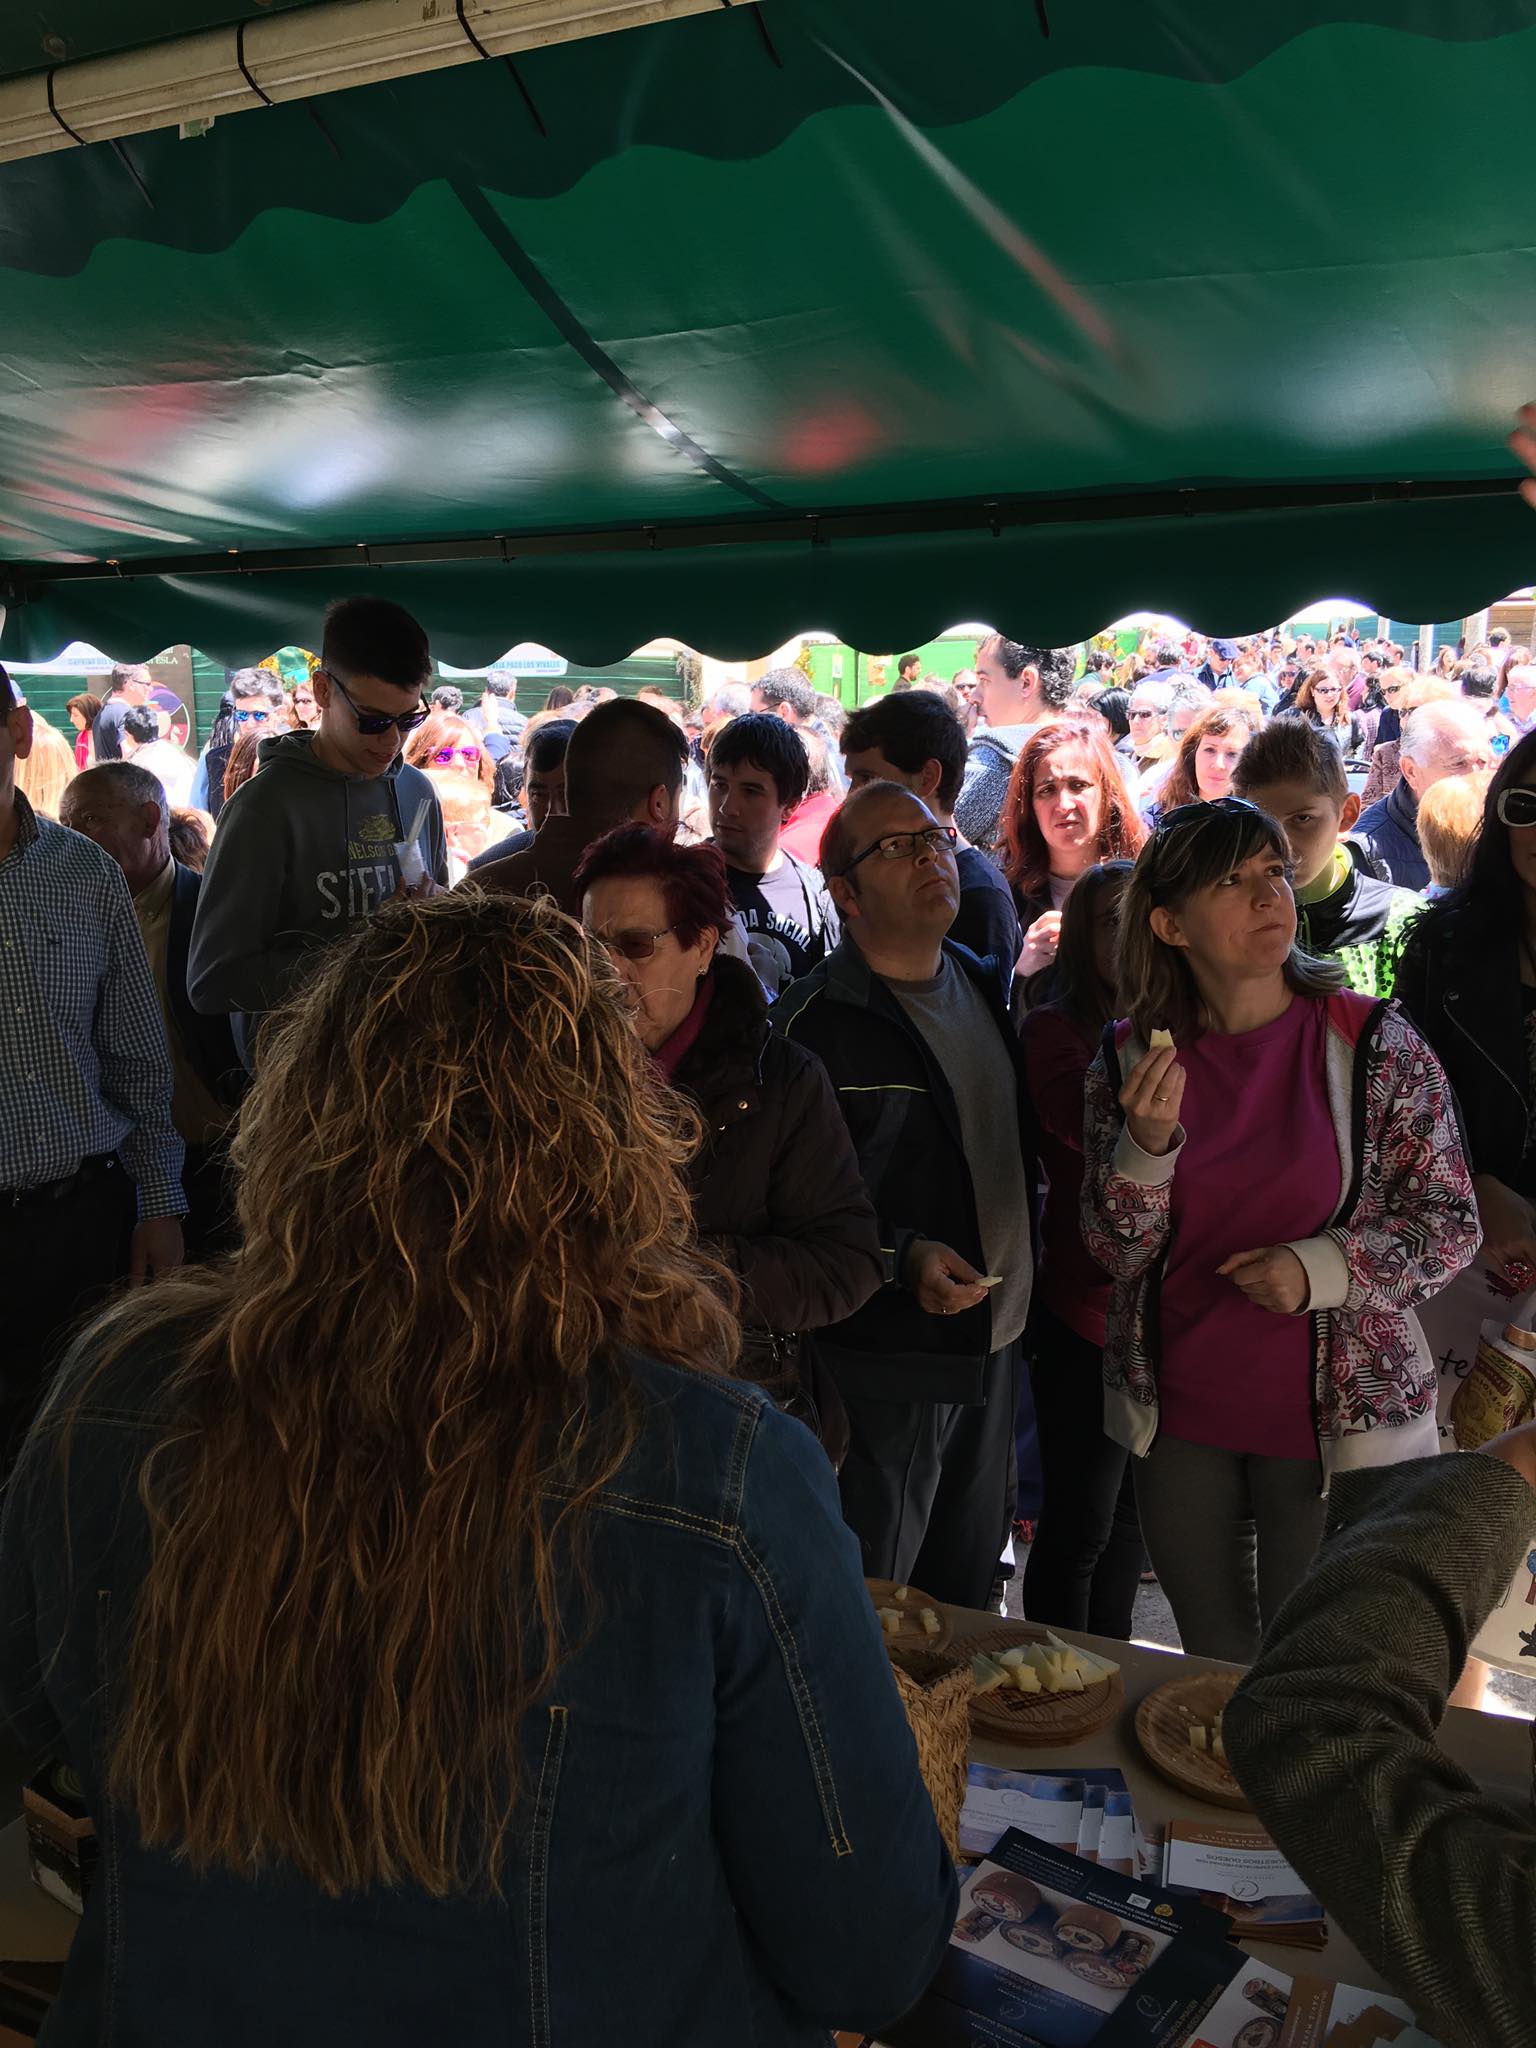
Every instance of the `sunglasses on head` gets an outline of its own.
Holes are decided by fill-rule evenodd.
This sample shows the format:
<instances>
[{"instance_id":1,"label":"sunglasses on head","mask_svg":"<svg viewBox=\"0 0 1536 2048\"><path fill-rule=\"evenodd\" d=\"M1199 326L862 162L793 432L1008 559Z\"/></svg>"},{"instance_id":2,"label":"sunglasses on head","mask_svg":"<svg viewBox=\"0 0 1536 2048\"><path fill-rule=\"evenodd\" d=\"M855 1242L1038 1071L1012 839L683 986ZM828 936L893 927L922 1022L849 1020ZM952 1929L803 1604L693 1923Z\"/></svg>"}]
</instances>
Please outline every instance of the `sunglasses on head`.
<instances>
[{"instance_id":1,"label":"sunglasses on head","mask_svg":"<svg viewBox=\"0 0 1536 2048\"><path fill-rule=\"evenodd\" d=\"M1496 814L1507 827L1522 828L1536 826L1536 789L1519 786L1511 786L1502 790L1496 802Z\"/></svg>"},{"instance_id":2,"label":"sunglasses on head","mask_svg":"<svg viewBox=\"0 0 1536 2048\"><path fill-rule=\"evenodd\" d=\"M456 747L449 745L437 750L432 757L434 765L446 766L451 765L456 759L471 763L478 767L480 756L478 747L470 745Z\"/></svg>"},{"instance_id":3,"label":"sunglasses on head","mask_svg":"<svg viewBox=\"0 0 1536 2048\"><path fill-rule=\"evenodd\" d=\"M340 679L332 670L316 671L325 674L339 692L353 714L359 733L368 736L379 736L394 727L404 736L421 726L430 714L430 707L418 706L415 710L400 714L362 711L356 704Z\"/></svg>"},{"instance_id":4,"label":"sunglasses on head","mask_svg":"<svg viewBox=\"0 0 1536 2048\"><path fill-rule=\"evenodd\" d=\"M1227 796L1212 800L1201 800L1178 806L1161 817L1149 842L1155 860L1157 850L1167 844L1175 834L1192 825L1204 822L1213 817L1225 817L1248 820L1262 818L1264 814L1252 802L1232 796Z\"/></svg>"},{"instance_id":5,"label":"sunglasses on head","mask_svg":"<svg viewBox=\"0 0 1536 2048\"><path fill-rule=\"evenodd\" d=\"M659 938L677 930L676 926L668 926L656 931L639 928L629 928L607 933L590 930L592 935L610 954L632 962L641 962L654 958Z\"/></svg>"}]
</instances>

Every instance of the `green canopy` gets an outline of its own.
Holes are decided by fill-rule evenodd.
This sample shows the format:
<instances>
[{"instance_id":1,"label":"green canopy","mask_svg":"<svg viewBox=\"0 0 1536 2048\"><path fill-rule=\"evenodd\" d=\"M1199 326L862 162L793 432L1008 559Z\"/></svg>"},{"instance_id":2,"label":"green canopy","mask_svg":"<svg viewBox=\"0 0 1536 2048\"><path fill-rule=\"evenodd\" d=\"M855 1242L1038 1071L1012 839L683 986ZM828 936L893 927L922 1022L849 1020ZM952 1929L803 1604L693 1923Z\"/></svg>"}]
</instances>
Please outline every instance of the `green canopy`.
<instances>
[{"instance_id":1,"label":"green canopy","mask_svg":"<svg viewBox=\"0 0 1536 2048\"><path fill-rule=\"evenodd\" d=\"M1519 140L1536 80L1536 28L1524 0L1260 0L1193 11L1179 0L977 0L957 11L909 0L772 0L222 120L201 140L158 134L94 146L0 167L0 571L5 651L40 659L78 638L133 658L186 639L233 663L313 635L326 599L356 589L388 591L422 615L441 658L468 667L525 638L591 665L660 633L733 657L815 626L862 646L918 643L958 617L991 618L1019 637L1061 643L1142 606L1236 633L1342 586L1396 618L1454 618L1536 574L1536 520L1514 499L1503 439L1517 402L1536 391L1534 219ZM136 11L164 33L255 12L229 0L159 0ZM65 39L112 39L108 0L52 0ZM0 68L40 61L8 28Z\"/></svg>"}]
</instances>

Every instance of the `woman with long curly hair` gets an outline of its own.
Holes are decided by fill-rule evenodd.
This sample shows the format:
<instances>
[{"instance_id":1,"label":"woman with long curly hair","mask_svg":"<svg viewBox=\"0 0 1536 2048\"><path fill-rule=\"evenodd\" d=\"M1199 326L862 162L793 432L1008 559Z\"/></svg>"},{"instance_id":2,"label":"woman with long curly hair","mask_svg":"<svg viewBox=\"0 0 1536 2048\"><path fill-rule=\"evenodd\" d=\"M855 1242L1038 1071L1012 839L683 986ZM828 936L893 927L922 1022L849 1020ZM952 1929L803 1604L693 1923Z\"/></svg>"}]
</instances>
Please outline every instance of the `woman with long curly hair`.
<instances>
[{"instance_id":1,"label":"woman with long curly hair","mask_svg":"<svg viewBox=\"0 0 1536 2048\"><path fill-rule=\"evenodd\" d=\"M99 1823L102 1861L51 2023L64 2040L118 2033L169 2048L236 2039L317 2048L342 2034L376 2048L601 2039L621 2012L626 2048L717 2042L750 2014L756 2040L798 2048L833 2026L875 2030L910 2005L933 1973L952 1925L957 1895L828 1463L808 1433L726 1372L739 1338L728 1273L694 1246L681 1171L700 1135L697 1114L655 1079L607 957L550 905L472 892L387 907L329 947L287 1011L273 1014L234 1148L243 1251L134 1294L80 1336L11 1481L0 1544L5 1627L0 1703L28 1742L67 1758Z\"/></svg>"},{"instance_id":2,"label":"woman with long curly hair","mask_svg":"<svg viewBox=\"0 0 1536 2048\"><path fill-rule=\"evenodd\" d=\"M1146 828L1138 817L1102 720L1062 719L1037 727L1019 753L1000 818L1004 873L1011 884L1025 937L1016 972L1022 982L1052 966L1059 940L1062 908L1075 881L1090 868L1108 860L1133 859L1146 838Z\"/></svg>"}]
</instances>

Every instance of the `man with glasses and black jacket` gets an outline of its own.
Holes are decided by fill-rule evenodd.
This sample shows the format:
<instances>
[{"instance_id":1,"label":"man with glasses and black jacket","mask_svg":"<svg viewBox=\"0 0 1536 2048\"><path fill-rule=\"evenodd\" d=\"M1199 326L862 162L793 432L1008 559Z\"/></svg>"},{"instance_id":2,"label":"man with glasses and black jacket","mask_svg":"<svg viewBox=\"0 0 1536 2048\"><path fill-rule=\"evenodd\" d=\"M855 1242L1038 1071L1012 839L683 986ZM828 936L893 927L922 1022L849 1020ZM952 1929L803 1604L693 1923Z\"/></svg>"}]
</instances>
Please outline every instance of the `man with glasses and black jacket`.
<instances>
[{"instance_id":1,"label":"man with glasses and black jacket","mask_svg":"<svg viewBox=\"0 0 1536 2048\"><path fill-rule=\"evenodd\" d=\"M862 1542L866 1574L910 1581L938 1598L974 1608L988 1603L1010 1520L1019 1354L1033 1276L1028 1098L996 968L947 939L960 899L953 826L941 826L918 796L896 784L875 781L855 793L829 823L821 848L822 869L842 918L843 939L827 960L786 992L771 1014L779 1030L818 1055L829 1072L879 1218L887 1283L861 1310L816 1335L816 1349L835 1376L849 1413L851 1444L841 1475L844 1516Z\"/></svg>"},{"instance_id":2,"label":"man with glasses and black jacket","mask_svg":"<svg viewBox=\"0 0 1536 2048\"><path fill-rule=\"evenodd\" d=\"M401 761L401 740L428 716L421 694L432 673L426 635L409 613L383 598L352 598L333 604L326 617L321 664L311 680L321 717L314 731L283 733L260 743L258 772L232 796L221 817L202 885L188 963L189 996L200 1013L231 1015L237 1046L248 1069L254 1065L255 1036L263 1014L281 1002L309 956L387 899L433 893L449 879L441 810L427 776Z\"/></svg>"}]
</instances>

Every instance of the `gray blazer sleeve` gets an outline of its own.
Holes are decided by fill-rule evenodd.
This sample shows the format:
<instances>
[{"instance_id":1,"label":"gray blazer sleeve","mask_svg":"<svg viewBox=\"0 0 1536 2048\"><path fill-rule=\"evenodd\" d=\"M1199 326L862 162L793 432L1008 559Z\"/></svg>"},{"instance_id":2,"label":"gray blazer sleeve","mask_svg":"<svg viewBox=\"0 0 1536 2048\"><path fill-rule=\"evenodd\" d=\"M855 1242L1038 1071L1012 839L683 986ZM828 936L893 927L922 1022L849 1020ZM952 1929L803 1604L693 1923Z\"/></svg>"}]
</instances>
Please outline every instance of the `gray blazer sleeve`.
<instances>
[{"instance_id":1,"label":"gray blazer sleeve","mask_svg":"<svg viewBox=\"0 0 1536 2048\"><path fill-rule=\"evenodd\" d=\"M1246 1793L1281 1850L1391 1987L1413 2006L1421 2026L1452 2048L1527 2048L1536 2036L1536 1829L1529 1807L1516 1811L1485 1795L1437 1746L1435 1735L1470 1644L1536 1537L1536 1493L1510 1465L1479 1454L1456 1454L1338 1476L1330 1500L1330 1536L1310 1576L1285 1605L1223 1719L1227 1750Z\"/></svg>"}]
</instances>

